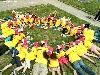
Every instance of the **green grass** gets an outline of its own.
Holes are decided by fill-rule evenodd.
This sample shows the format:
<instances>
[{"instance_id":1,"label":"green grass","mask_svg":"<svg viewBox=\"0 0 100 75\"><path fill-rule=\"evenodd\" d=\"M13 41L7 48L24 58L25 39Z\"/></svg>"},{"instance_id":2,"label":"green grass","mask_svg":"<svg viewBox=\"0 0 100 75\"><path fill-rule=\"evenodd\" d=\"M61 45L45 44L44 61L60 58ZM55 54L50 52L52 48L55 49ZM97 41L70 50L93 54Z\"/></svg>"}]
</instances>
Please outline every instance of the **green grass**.
<instances>
[{"instance_id":1,"label":"green grass","mask_svg":"<svg viewBox=\"0 0 100 75\"><path fill-rule=\"evenodd\" d=\"M55 11L56 10L58 15L60 15L60 17L67 16L65 17L70 17L72 22L76 24L76 25L80 25L82 23L88 23L85 21L81 20L78 18L68 13L64 12L64 11L57 8L53 6L48 4L49 5L41 5L32 7L32 5L29 9L28 7L17 9L16 10L21 12L24 13L28 12L30 11L36 13L38 16L43 17L41 16L46 16ZM65 41L69 41L68 42L75 39L71 38L65 38L60 36L61 32L60 32L56 30L48 29L50 30L43 30L34 28L36 29L32 30L29 30L27 27L26 30L30 32L30 35L34 38L32 39L36 39L33 41L39 41L43 39L45 39L49 40L49 45L50 45L54 47L58 44L62 43L63 39ZM4 55L0 56L0 69L1 69L5 66L10 63L11 57L8 55ZM11 10L6 10L8 11L4 11L0 12L0 18L2 18L6 16L12 16L11 14ZM98 68L94 66L94 65L90 63L86 60L83 61L90 66L93 70L97 72L98 71L100 70L100 67ZM16 66L12 67L6 70L3 75L9 75L14 68ZM66 70L67 75L73 75L72 72L73 71L70 71L67 67ZM100 61L97 60L97 59L93 59L98 62L97 63L99 66L100 62ZM95 29L99 27L91 26L92 29ZM50 71L48 75L52 75L50 73ZM96 43L97 44L100 46L100 44ZM98 75L100 74L100 73L99 71ZM28 73L26 74L28 75Z\"/></svg>"},{"instance_id":2,"label":"green grass","mask_svg":"<svg viewBox=\"0 0 100 75\"><path fill-rule=\"evenodd\" d=\"M29 9L28 7L16 9L14 9L23 13L30 12L37 13L35 14L41 17L46 16L47 16L51 13L55 11L56 10L58 15L61 17L66 16L66 17L70 17L72 22L75 22L76 25L78 25L82 23L86 23L87 22L79 19L79 18L72 15L63 11L64 10L61 10L53 6L48 4L47 6L45 5L40 5L32 7L32 5ZM6 16L12 16L11 11L12 10L7 10L6 12L4 11L0 12L0 16L1 14L0 18L2 18Z\"/></svg>"},{"instance_id":3,"label":"green grass","mask_svg":"<svg viewBox=\"0 0 100 75\"><path fill-rule=\"evenodd\" d=\"M99 8L100 10L100 1L98 0L90 0L89 4L88 2L81 2L77 0L60 0L58 1L64 2L64 3L72 6L79 9L84 11L90 14L95 15L97 12Z\"/></svg>"}]
</instances>

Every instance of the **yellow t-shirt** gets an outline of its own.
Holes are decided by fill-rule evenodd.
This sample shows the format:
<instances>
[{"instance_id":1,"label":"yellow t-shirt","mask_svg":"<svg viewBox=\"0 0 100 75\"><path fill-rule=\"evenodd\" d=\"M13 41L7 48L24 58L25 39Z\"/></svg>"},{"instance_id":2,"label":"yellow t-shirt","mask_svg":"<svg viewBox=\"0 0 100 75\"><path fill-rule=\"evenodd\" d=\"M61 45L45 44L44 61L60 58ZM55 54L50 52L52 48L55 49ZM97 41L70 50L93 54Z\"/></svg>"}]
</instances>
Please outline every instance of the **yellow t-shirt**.
<instances>
[{"instance_id":1,"label":"yellow t-shirt","mask_svg":"<svg viewBox=\"0 0 100 75\"><path fill-rule=\"evenodd\" d=\"M81 59L77 54L77 53L70 49L69 49L66 51L66 55L68 55L70 63L71 62L72 63L76 61Z\"/></svg>"},{"instance_id":2,"label":"yellow t-shirt","mask_svg":"<svg viewBox=\"0 0 100 75\"><path fill-rule=\"evenodd\" d=\"M52 25L53 27L53 21L51 20L49 22L51 27Z\"/></svg>"},{"instance_id":3,"label":"yellow t-shirt","mask_svg":"<svg viewBox=\"0 0 100 75\"><path fill-rule=\"evenodd\" d=\"M27 55L28 55L27 49L23 47L22 46L20 51L19 49L19 54L16 56L20 57L20 60L24 59L26 56Z\"/></svg>"},{"instance_id":4,"label":"yellow t-shirt","mask_svg":"<svg viewBox=\"0 0 100 75\"><path fill-rule=\"evenodd\" d=\"M41 20L41 23L45 23L45 21L43 17Z\"/></svg>"},{"instance_id":5,"label":"yellow t-shirt","mask_svg":"<svg viewBox=\"0 0 100 75\"><path fill-rule=\"evenodd\" d=\"M67 31L68 29L67 34L70 33L70 26L68 25L66 25Z\"/></svg>"},{"instance_id":6,"label":"yellow t-shirt","mask_svg":"<svg viewBox=\"0 0 100 75\"><path fill-rule=\"evenodd\" d=\"M12 41L7 41L9 42L5 42L4 44L9 47L12 47L13 45Z\"/></svg>"},{"instance_id":7,"label":"yellow t-shirt","mask_svg":"<svg viewBox=\"0 0 100 75\"><path fill-rule=\"evenodd\" d=\"M58 59L53 59L49 58L50 63L49 66L50 67L58 67L59 66L59 62Z\"/></svg>"},{"instance_id":8,"label":"yellow t-shirt","mask_svg":"<svg viewBox=\"0 0 100 75\"><path fill-rule=\"evenodd\" d=\"M22 33L20 33L20 40L24 37L26 36Z\"/></svg>"},{"instance_id":9,"label":"yellow t-shirt","mask_svg":"<svg viewBox=\"0 0 100 75\"><path fill-rule=\"evenodd\" d=\"M19 35L14 35L13 38L13 40L21 40Z\"/></svg>"},{"instance_id":10,"label":"yellow t-shirt","mask_svg":"<svg viewBox=\"0 0 100 75\"><path fill-rule=\"evenodd\" d=\"M8 37L10 35L15 34L15 31L12 29L8 27L7 27L3 29L2 28L2 32L4 36L4 38Z\"/></svg>"},{"instance_id":11,"label":"yellow t-shirt","mask_svg":"<svg viewBox=\"0 0 100 75\"><path fill-rule=\"evenodd\" d=\"M58 54L57 52L57 58L61 58L60 57L65 55L65 53L62 49Z\"/></svg>"},{"instance_id":12,"label":"yellow t-shirt","mask_svg":"<svg viewBox=\"0 0 100 75\"><path fill-rule=\"evenodd\" d=\"M9 27L2 29L2 34L5 34L7 32L7 28Z\"/></svg>"},{"instance_id":13,"label":"yellow t-shirt","mask_svg":"<svg viewBox=\"0 0 100 75\"><path fill-rule=\"evenodd\" d=\"M37 50L36 56L37 55L35 62L45 64L47 65L47 59L44 58L43 53L43 52L47 50L47 48L43 47L38 47Z\"/></svg>"},{"instance_id":14,"label":"yellow t-shirt","mask_svg":"<svg viewBox=\"0 0 100 75\"><path fill-rule=\"evenodd\" d=\"M13 35L13 40L12 41L13 45L12 45L14 48L19 41L20 40L21 40L20 36L19 35L15 35L14 37Z\"/></svg>"},{"instance_id":15,"label":"yellow t-shirt","mask_svg":"<svg viewBox=\"0 0 100 75\"><path fill-rule=\"evenodd\" d=\"M7 27L8 21L7 21L2 24L1 25L1 29L3 29Z\"/></svg>"},{"instance_id":16,"label":"yellow t-shirt","mask_svg":"<svg viewBox=\"0 0 100 75\"><path fill-rule=\"evenodd\" d=\"M12 45L13 43L12 47L15 47L16 45L19 41L20 40L12 40Z\"/></svg>"},{"instance_id":17,"label":"yellow t-shirt","mask_svg":"<svg viewBox=\"0 0 100 75\"><path fill-rule=\"evenodd\" d=\"M57 27L58 26L61 24L61 20L59 18L56 22L55 26Z\"/></svg>"},{"instance_id":18,"label":"yellow t-shirt","mask_svg":"<svg viewBox=\"0 0 100 75\"><path fill-rule=\"evenodd\" d=\"M66 25L66 21L62 21L61 24L64 29Z\"/></svg>"},{"instance_id":19,"label":"yellow t-shirt","mask_svg":"<svg viewBox=\"0 0 100 75\"><path fill-rule=\"evenodd\" d=\"M21 51L22 46L23 45L19 44L18 45L16 48L18 51Z\"/></svg>"},{"instance_id":20,"label":"yellow t-shirt","mask_svg":"<svg viewBox=\"0 0 100 75\"><path fill-rule=\"evenodd\" d=\"M28 60L32 60L36 59L37 48L33 47L32 46L31 52L29 52L25 59Z\"/></svg>"},{"instance_id":21,"label":"yellow t-shirt","mask_svg":"<svg viewBox=\"0 0 100 75\"><path fill-rule=\"evenodd\" d=\"M88 48L89 50L92 46L92 42L87 40L84 40L84 46Z\"/></svg>"},{"instance_id":22,"label":"yellow t-shirt","mask_svg":"<svg viewBox=\"0 0 100 75\"><path fill-rule=\"evenodd\" d=\"M86 52L87 54L87 49L84 45L80 43L80 44L77 45L77 48L75 52L80 56L83 56Z\"/></svg>"},{"instance_id":23,"label":"yellow t-shirt","mask_svg":"<svg viewBox=\"0 0 100 75\"><path fill-rule=\"evenodd\" d=\"M24 22L27 23L28 21L29 20L24 17Z\"/></svg>"},{"instance_id":24,"label":"yellow t-shirt","mask_svg":"<svg viewBox=\"0 0 100 75\"><path fill-rule=\"evenodd\" d=\"M73 27L75 28L71 28L70 32L70 36L76 35L77 31L77 27Z\"/></svg>"},{"instance_id":25,"label":"yellow t-shirt","mask_svg":"<svg viewBox=\"0 0 100 75\"><path fill-rule=\"evenodd\" d=\"M85 28L83 31L83 35L84 34L86 40L91 41L94 39L94 31L90 29ZM89 38L89 36L90 36L90 37Z\"/></svg>"},{"instance_id":26,"label":"yellow t-shirt","mask_svg":"<svg viewBox=\"0 0 100 75\"><path fill-rule=\"evenodd\" d=\"M33 22L33 18L30 18L29 21L31 24Z\"/></svg>"}]
</instances>

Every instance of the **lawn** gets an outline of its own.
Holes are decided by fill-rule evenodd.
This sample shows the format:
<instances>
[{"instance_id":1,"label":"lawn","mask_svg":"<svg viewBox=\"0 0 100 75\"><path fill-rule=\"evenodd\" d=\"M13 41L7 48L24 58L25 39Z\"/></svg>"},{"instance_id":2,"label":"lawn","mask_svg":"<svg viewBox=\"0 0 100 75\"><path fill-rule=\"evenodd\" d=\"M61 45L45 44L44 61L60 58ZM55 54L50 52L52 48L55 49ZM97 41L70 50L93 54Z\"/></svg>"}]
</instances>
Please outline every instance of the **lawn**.
<instances>
[{"instance_id":1,"label":"lawn","mask_svg":"<svg viewBox=\"0 0 100 75\"><path fill-rule=\"evenodd\" d=\"M31 11L31 12L35 13L39 16L41 17L46 16L55 11L56 10L58 15L60 16L58 17L64 17L62 16L70 17L72 22L73 22L77 25L80 25L82 23L88 23L85 21L81 20L78 18L68 13L64 12L64 11L57 8L53 6L48 4L49 5L44 5L34 6L28 7L17 9L16 10L21 12L24 13ZM54 47L58 44L62 43L62 41L69 41L67 42L74 40L73 37L69 38L65 38L60 36L61 32L56 30L48 29L50 30L42 30L34 28L36 29L32 30L29 30L27 27L26 29L29 33L30 31L31 36L33 37L34 41L39 41L43 39L45 39L49 40L49 45L52 45ZM5 55L0 56L0 69L1 69L8 64L9 64L9 63L11 59L9 55L7 55L3 54ZM100 75L100 71L99 73L100 67L96 67L92 64L88 62L89 61L83 59L85 63L91 67L94 71L98 73L98 75ZM0 18L2 18L6 16L12 16L11 14L11 10L6 10L8 11L4 11L0 12L0 16L1 14ZM14 66L10 68L5 71L3 75L9 75L14 68L16 66ZM70 72L70 69L66 68L66 74L69 75L73 75L71 70ZM100 60L94 59L97 63L98 66L100 64ZM91 26L92 29L95 29L99 27ZM100 47L100 44L99 43L95 43L98 44ZM25 75L29 75L29 71L28 73ZM48 75L52 75L50 73L50 71Z\"/></svg>"},{"instance_id":2,"label":"lawn","mask_svg":"<svg viewBox=\"0 0 100 75\"><path fill-rule=\"evenodd\" d=\"M100 1L98 0L90 0L90 2L81 2L77 0L60 0L58 1L64 2L64 3L72 6L79 9L84 11L90 14L95 15L97 12L99 8L100 10Z\"/></svg>"}]
</instances>

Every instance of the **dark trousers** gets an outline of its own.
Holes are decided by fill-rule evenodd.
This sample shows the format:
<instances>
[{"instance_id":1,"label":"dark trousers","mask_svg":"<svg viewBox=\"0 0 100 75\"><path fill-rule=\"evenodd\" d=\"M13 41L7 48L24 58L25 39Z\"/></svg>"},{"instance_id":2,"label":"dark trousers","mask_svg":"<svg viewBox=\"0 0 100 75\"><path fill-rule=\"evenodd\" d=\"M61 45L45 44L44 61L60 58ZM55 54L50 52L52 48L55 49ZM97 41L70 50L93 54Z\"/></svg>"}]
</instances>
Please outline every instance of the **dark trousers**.
<instances>
[{"instance_id":1,"label":"dark trousers","mask_svg":"<svg viewBox=\"0 0 100 75\"><path fill-rule=\"evenodd\" d=\"M84 64L82 60L77 60L79 61L76 61L72 64L75 69L79 75L85 75L85 72L89 74L87 75L96 75L95 72L92 71L89 67Z\"/></svg>"}]
</instances>

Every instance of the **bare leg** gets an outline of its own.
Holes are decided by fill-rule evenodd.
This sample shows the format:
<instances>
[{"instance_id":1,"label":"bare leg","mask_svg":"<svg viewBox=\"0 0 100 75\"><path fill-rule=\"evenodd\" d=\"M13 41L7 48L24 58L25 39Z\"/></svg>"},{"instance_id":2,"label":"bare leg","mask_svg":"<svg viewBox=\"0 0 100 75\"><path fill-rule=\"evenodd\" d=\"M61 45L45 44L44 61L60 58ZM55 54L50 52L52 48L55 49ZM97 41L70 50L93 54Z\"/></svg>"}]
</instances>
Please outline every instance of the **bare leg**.
<instances>
[{"instance_id":1,"label":"bare leg","mask_svg":"<svg viewBox=\"0 0 100 75\"><path fill-rule=\"evenodd\" d=\"M18 67L15 69L14 70L18 71L22 69L23 68L25 67L23 66L19 66L21 67Z\"/></svg>"},{"instance_id":2,"label":"bare leg","mask_svg":"<svg viewBox=\"0 0 100 75\"><path fill-rule=\"evenodd\" d=\"M70 64L66 63L65 65L69 68L74 71L74 69Z\"/></svg>"},{"instance_id":3,"label":"bare leg","mask_svg":"<svg viewBox=\"0 0 100 75\"><path fill-rule=\"evenodd\" d=\"M100 51L100 49L97 45L96 47L97 51Z\"/></svg>"},{"instance_id":4,"label":"bare leg","mask_svg":"<svg viewBox=\"0 0 100 75\"><path fill-rule=\"evenodd\" d=\"M88 60L92 63L94 64L95 62L87 56L85 55L82 56L82 57Z\"/></svg>"},{"instance_id":5,"label":"bare leg","mask_svg":"<svg viewBox=\"0 0 100 75\"><path fill-rule=\"evenodd\" d=\"M74 75L78 75L77 74L76 70L69 64L68 63L64 64L71 69L73 71Z\"/></svg>"},{"instance_id":6,"label":"bare leg","mask_svg":"<svg viewBox=\"0 0 100 75\"><path fill-rule=\"evenodd\" d=\"M60 70L57 70L57 74L60 75L61 75Z\"/></svg>"},{"instance_id":7,"label":"bare leg","mask_svg":"<svg viewBox=\"0 0 100 75\"><path fill-rule=\"evenodd\" d=\"M94 55L95 54L85 53L86 57L87 56L98 58L98 56Z\"/></svg>"},{"instance_id":8,"label":"bare leg","mask_svg":"<svg viewBox=\"0 0 100 75\"><path fill-rule=\"evenodd\" d=\"M61 75L60 71L57 71L57 74L60 75Z\"/></svg>"},{"instance_id":9,"label":"bare leg","mask_svg":"<svg viewBox=\"0 0 100 75\"><path fill-rule=\"evenodd\" d=\"M63 75L65 75L64 66L64 64L60 64L61 71L63 72Z\"/></svg>"},{"instance_id":10,"label":"bare leg","mask_svg":"<svg viewBox=\"0 0 100 75\"><path fill-rule=\"evenodd\" d=\"M27 69L27 67L24 67L23 72L24 74Z\"/></svg>"},{"instance_id":11,"label":"bare leg","mask_svg":"<svg viewBox=\"0 0 100 75\"><path fill-rule=\"evenodd\" d=\"M52 75L55 75L55 71L52 71Z\"/></svg>"},{"instance_id":12,"label":"bare leg","mask_svg":"<svg viewBox=\"0 0 100 75\"><path fill-rule=\"evenodd\" d=\"M74 75L78 75L75 69L74 71Z\"/></svg>"},{"instance_id":13,"label":"bare leg","mask_svg":"<svg viewBox=\"0 0 100 75\"><path fill-rule=\"evenodd\" d=\"M13 65L11 64L10 64L6 66L1 70L4 71Z\"/></svg>"},{"instance_id":14,"label":"bare leg","mask_svg":"<svg viewBox=\"0 0 100 75\"><path fill-rule=\"evenodd\" d=\"M96 46L94 44L95 48L91 48L91 51L95 53L96 55L100 56L100 53L96 50Z\"/></svg>"},{"instance_id":15,"label":"bare leg","mask_svg":"<svg viewBox=\"0 0 100 75\"><path fill-rule=\"evenodd\" d=\"M7 54L11 51L9 50L4 53L5 54Z\"/></svg>"},{"instance_id":16,"label":"bare leg","mask_svg":"<svg viewBox=\"0 0 100 75\"><path fill-rule=\"evenodd\" d=\"M93 51L96 55L100 56L100 54L97 50L93 50Z\"/></svg>"}]
</instances>

